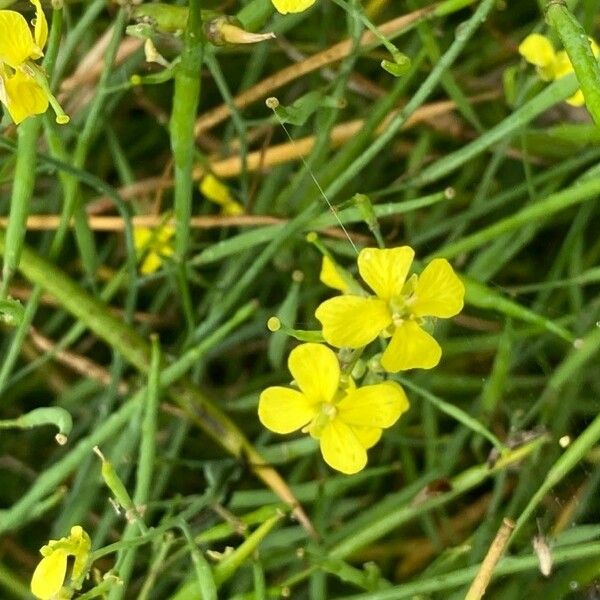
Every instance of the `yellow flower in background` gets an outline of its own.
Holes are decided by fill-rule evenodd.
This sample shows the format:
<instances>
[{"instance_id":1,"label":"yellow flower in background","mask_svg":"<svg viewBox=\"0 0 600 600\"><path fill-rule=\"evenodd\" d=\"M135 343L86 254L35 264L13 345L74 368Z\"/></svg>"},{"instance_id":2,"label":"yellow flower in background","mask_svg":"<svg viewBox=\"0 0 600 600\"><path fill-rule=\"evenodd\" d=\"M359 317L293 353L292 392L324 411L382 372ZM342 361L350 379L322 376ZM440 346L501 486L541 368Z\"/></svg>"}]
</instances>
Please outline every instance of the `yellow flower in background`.
<instances>
[{"instance_id":1,"label":"yellow flower in background","mask_svg":"<svg viewBox=\"0 0 600 600\"><path fill-rule=\"evenodd\" d=\"M174 251L171 240L175 233L175 228L170 225L166 224L154 229L139 227L134 227L134 245L138 255L138 260L143 258L140 267L140 272L145 275L153 273L160 268L165 258L173 255Z\"/></svg>"},{"instance_id":2,"label":"yellow flower in background","mask_svg":"<svg viewBox=\"0 0 600 600\"><path fill-rule=\"evenodd\" d=\"M309 8L314 4L316 0L272 0L272 2L277 11L283 14L292 13L297 13L305 11Z\"/></svg>"},{"instance_id":3,"label":"yellow flower in background","mask_svg":"<svg viewBox=\"0 0 600 600\"><path fill-rule=\"evenodd\" d=\"M434 259L423 271L420 276L412 275L407 281L407 277L415 252L408 246L391 249L366 248L361 251L358 258L358 269L362 278L374 292L375 296L344 295L327 300L317 308L315 315L323 327L323 337L330 344L336 347L360 348L375 340L380 334L391 339L381 358L381 366L389 372L418 368L428 369L437 365L441 357L441 348L434 338L421 327L423 317L451 318L462 310L464 297L464 286L446 259Z\"/></svg>"},{"instance_id":4,"label":"yellow flower in background","mask_svg":"<svg viewBox=\"0 0 600 600\"><path fill-rule=\"evenodd\" d=\"M89 559L91 548L91 541L88 535L81 526L75 526L71 528L70 535L59 540L51 540L39 550L43 557L36 567L31 580L30 588L33 595L40 600L53 600L58 597L66 577L68 556L73 556L74 560L71 572L71 584L74 589L80 589L89 569Z\"/></svg>"},{"instance_id":5,"label":"yellow flower in background","mask_svg":"<svg viewBox=\"0 0 600 600\"><path fill-rule=\"evenodd\" d=\"M518 48L519 52L525 59L529 63L535 66L540 77L543 81L550 81L559 79L575 71L565 50L556 52L551 42L547 37L536 33L527 36L521 43ZM575 94L566 100L571 106L582 106L585 101L582 91L578 90ZM593 39L588 37L593 54L597 59L600 55L600 49Z\"/></svg>"},{"instance_id":6,"label":"yellow flower in background","mask_svg":"<svg viewBox=\"0 0 600 600\"><path fill-rule=\"evenodd\" d=\"M322 455L326 463L334 469L346 474L353 474L363 469L367 462L367 450L376 444L382 433L382 429L392 426L410 406L403 390L396 382L386 382L357 388L351 379L343 383L337 357L333 351L322 344L306 343L295 347L288 357L288 367L299 389L277 386L266 388L260 395L258 414L263 425L275 433L286 434L301 429L319 441Z\"/></svg>"},{"instance_id":7,"label":"yellow flower in background","mask_svg":"<svg viewBox=\"0 0 600 600\"><path fill-rule=\"evenodd\" d=\"M29 0L35 7L36 13L34 29L32 33L26 20L21 14L11 10L0 10L0 100L5 106L14 122L18 124L28 117L46 112L50 102L57 113L57 122L66 123L69 119L64 113L49 90L46 77L41 68L33 62L42 57L48 34L47 22L39 0Z\"/></svg>"},{"instance_id":8,"label":"yellow flower in background","mask_svg":"<svg viewBox=\"0 0 600 600\"><path fill-rule=\"evenodd\" d=\"M231 194L228 187L211 174L207 174L202 180L199 187L200 191L207 199L221 207L221 213L228 216L233 216L243 214L244 210L241 204L236 201Z\"/></svg>"}]
</instances>

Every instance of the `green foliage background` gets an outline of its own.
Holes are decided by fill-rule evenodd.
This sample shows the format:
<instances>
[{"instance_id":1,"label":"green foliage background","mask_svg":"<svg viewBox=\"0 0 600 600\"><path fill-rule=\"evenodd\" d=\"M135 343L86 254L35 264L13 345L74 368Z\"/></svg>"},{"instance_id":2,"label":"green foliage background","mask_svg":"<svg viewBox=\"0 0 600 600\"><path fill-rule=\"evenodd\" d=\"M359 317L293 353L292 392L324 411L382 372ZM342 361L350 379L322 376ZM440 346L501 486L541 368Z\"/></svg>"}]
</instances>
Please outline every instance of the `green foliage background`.
<instances>
[{"instance_id":1,"label":"green foliage background","mask_svg":"<svg viewBox=\"0 0 600 600\"><path fill-rule=\"evenodd\" d=\"M545 2L319 0L309 12L278 16L268 0L202 3L201 8L236 16L248 31L275 31L278 40L247 46L216 46L200 37L153 30L153 42L168 62L183 56L174 71L146 62L141 44L125 33L134 7L100 0L66 2L62 11L45 4L54 31L45 68L72 122L58 127L50 114L30 119L16 129L5 116L0 136L0 208L10 217L9 234L0 233L0 253L18 259L18 272L3 271L4 291L23 305L4 304L0 370L0 417L8 422L0 435L0 596L29 599L28 583L43 544L82 524L93 540L95 568L119 576L123 584L105 583L104 597L185 600L195 598L474 598L466 595L504 518L517 522L504 558L496 565L486 598L593 598L599 593L600 529L598 525L600 348L599 192L598 69L585 38L597 34L599 12L596 0L569 1L544 21ZM266 331L266 320L277 313L291 328L317 329L313 310L330 293L318 280L322 254L305 237L311 230L340 263L353 270L356 253L323 199L332 203L357 247L376 245L373 231L351 199L357 192L370 196L386 246L412 245L423 264L436 255L450 259L467 284L466 308L460 316L435 328L445 355L436 370L405 374L411 409L371 452L365 471L349 478L330 471L307 436L278 437L262 428L255 413L260 390L289 381L285 360L294 339ZM175 253L155 275L139 276L132 236L134 216L176 215ZM568 50L576 72L548 85L517 54L518 43L536 30ZM112 508L92 447L101 448L143 514L129 523ZM225 181L247 214L230 221L196 189L200 174L212 170ZM59 407L73 416L67 445L57 446L48 423L65 424L65 412L43 413L41 426L23 429L13 420L38 407ZM301 74L303 60L349 38L350 45L336 60ZM555 564L550 577L541 576L531 542L535 535L545 536ZM377 43L359 44L364 29L403 16ZM395 48L411 60L398 78L380 67ZM206 119L224 104L224 118L193 133L195 118ZM278 97L286 129L263 103L269 95ZM588 108L573 108L563 102L581 86ZM254 101L238 107L233 100L255 85L260 87ZM97 215L118 217L117 230L99 230ZM0 7L31 13L29 3L0 0ZM291 67L293 73L282 87L266 79ZM193 22L213 18L192 1ZM42 230L23 219L42 214ZM360 121L348 136L348 122Z\"/></svg>"}]
</instances>

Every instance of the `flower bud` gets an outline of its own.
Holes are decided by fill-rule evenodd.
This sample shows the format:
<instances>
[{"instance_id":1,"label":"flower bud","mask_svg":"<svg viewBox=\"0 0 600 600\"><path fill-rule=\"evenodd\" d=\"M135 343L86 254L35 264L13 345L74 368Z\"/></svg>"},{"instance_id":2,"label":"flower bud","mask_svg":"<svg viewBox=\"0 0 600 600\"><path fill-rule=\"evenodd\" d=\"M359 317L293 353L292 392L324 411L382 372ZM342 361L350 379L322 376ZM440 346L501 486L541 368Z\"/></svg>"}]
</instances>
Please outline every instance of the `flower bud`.
<instances>
[{"instance_id":1,"label":"flower bud","mask_svg":"<svg viewBox=\"0 0 600 600\"><path fill-rule=\"evenodd\" d=\"M246 31L240 27L238 22L227 16L219 16L204 23L205 34L209 42L216 46L220 46L230 44L251 44L275 38L275 34L271 32L259 34Z\"/></svg>"}]
</instances>

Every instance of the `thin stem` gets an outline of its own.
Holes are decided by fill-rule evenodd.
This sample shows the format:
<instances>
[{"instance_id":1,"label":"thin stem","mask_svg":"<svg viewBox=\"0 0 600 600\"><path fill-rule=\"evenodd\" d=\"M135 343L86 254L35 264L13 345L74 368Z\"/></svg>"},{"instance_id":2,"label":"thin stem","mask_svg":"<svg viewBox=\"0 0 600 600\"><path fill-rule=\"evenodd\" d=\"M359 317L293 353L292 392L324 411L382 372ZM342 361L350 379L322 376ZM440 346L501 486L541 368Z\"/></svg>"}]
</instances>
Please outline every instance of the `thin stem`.
<instances>
[{"instance_id":1,"label":"thin stem","mask_svg":"<svg viewBox=\"0 0 600 600\"><path fill-rule=\"evenodd\" d=\"M33 193L36 177L36 147L41 125L41 117L35 116L26 119L18 128L18 145L10 208L10 216L6 233L6 248L2 271L2 280L0 288L0 300L6 300L12 277L18 266L23 248L26 231L26 223L30 208L30 203Z\"/></svg>"},{"instance_id":2,"label":"thin stem","mask_svg":"<svg viewBox=\"0 0 600 600\"><path fill-rule=\"evenodd\" d=\"M172 113L170 123L171 146L174 160L174 204L176 224L175 241L176 256L179 262L178 281L182 294L183 307L189 329L193 328L194 319L188 284L185 271L185 259L190 243L190 227L193 187L192 173L195 147L193 131L201 93L201 70L203 58L203 45L201 4L200 0L190 0L188 20L185 33L184 46L179 64L176 71Z\"/></svg>"}]
</instances>

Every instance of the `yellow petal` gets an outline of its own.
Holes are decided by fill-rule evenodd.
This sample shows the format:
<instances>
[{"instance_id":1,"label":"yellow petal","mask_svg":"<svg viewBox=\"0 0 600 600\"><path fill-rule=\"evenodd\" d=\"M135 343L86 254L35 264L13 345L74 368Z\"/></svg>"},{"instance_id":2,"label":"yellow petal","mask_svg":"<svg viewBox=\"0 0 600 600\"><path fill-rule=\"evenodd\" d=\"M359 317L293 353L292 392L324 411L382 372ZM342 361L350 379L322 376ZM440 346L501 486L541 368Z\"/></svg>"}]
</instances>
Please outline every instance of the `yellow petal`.
<instances>
[{"instance_id":1,"label":"yellow petal","mask_svg":"<svg viewBox=\"0 0 600 600\"><path fill-rule=\"evenodd\" d=\"M350 427L338 419L335 419L326 425L320 437L320 446L322 455L326 463L334 469L346 474L353 474L358 472L366 466L367 462L367 455L366 450Z\"/></svg>"},{"instance_id":2,"label":"yellow petal","mask_svg":"<svg viewBox=\"0 0 600 600\"><path fill-rule=\"evenodd\" d=\"M441 357L441 348L434 338L426 332L414 321L406 321L397 328L381 358L381 365L388 372L396 372L416 368L429 369L434 367L438 364Z\"/></svg>"},{"instance_id":3,"label":"yellow petal","mask_svg":"<svg viewBox=\"0 0 600 600\"><path fill-rule=\"evenodd\" d=\"M408 246L398 247L399 248L388 249L366 248L361 251L358 258L358 268L361 276L378 297L388 300L394 296L400 295L414 256L414 250Z\"/></svg>"},{"instance_id":4,"label":"yellow petal","mask_svg":"<svg viewBox=\"0 0 600 600\"><path fill-rule=\"evenodd\" d=\"M272 0L272 2L277 11L283 14L292 13L298 13L306 10L314 4L316 0Z\"/></svg>"},{"instance_id":5,"label":"yellow petal","mask_svg":"<svg viewBox=\"0 0 600 600\"><path fill-rule=\"evenodd\" d=\"M163 258L169 257L174 255L175 251L172 245L168 244L163 244L160 248L159 255Z\"/></svg>"},{"instance_id":6,"label":"yellow petal","mask_svg":"<svg viewBox=\"0 0 600 600\"><path fill-rule=\"evenodd\" d=\"M552 65L551 68L554 79L558 79L570 74L574 71L572 64L565 50L557 52L555 60Z\"/></svg>"},{"instance_id":7,"label":"yellow petal","mask_svg":"<svg viewBox=\"0 0 600 600\"><path fill-rule=\"evenodd\" d=\"M28 59L36 59L43 55L40 48L36 45L28 24L24 17L20 14L14 11L6 10L0 10L0 31L2 34L0 37L0 63L5 63L15 69Z\"/></svg>"},{"instance_id":8,"label":"yellow petal","mask_svg":"<svg viewBox=\"0 0 600 600\"><path fill-rule=\"evenodd\" d=\"M327 256L323 256L320 274L320 281L330 288L336 289L347 294L349 291L349 286L341 275L340 268L332 259Z\"/></svg>"},{"instance_id":9,"label":"yellow petal","mask_svg":"<svg viewBox=\"0 0 600 600\"><path fill-rule=\"evenodd\" d=\"M434 259L427 266L417 280L414 295L414 303L410 307L412 314L420 317L425 316L433 316L443 318L449 318L459 313L463 309L465 289L462 282L455 273L449 262L444 259Z\"/></svg>"},{"instance_id":10,"label":"yellow petal","mask_svg":"<svg viewBox=\"0 0 600 600\"><path fill-rule=\"evenodd\" d=\"M555 51L549 39L540 34L534 33L527 36L521 43L518 48L519 52L525 59L529 63L542 68L548 67L555 61Z\"/></svg>"},{"instance_id":11,"label":"yellow petal","mask_svg":"<svg viewBox=\"0 0 600 600\"><path fill-rule=\"evenodd\" d=\"M353 432L359 441L363 448L368 449L374 446L380 439L382 435L382 429L378 428L361 427L353 426L352 429Z\"/></svg>"},{"instance_id":12,"label":"yellow petal","mask_svg":"<svg viewBox=\"0 0 600 600\"><path fill-rule=\"evenodd\" d=\"M35 570L32 577L30 587L32 594L41 600L51 600L57 596L64 582L67 566L67 554L64 550L58 549L53 551L46 557L42 558Z\"/></svg>"},{"instance_id":13,"label":"yellow petal","mask_svg":"<svg viewBox=\"0 0 600 600\"><path fill-rule=\"evenodd\" d=\"M573 96L569 97L566 101L569 105L577 107L583 106L585 103L585 99L582 91L578 90Z\"/></svg>"},{"instance_id":14,"label":"yellow petal","mask_svg":"<svg viewBox=\"0 0 600 600\"><path fill-rule=\"evenodd\" d=\"M140 256L147 252L146 256L140 267L141 274L151 274L159 269L165 257L174 255L174 250L170 243L171 239L175 233L175 228L170 225L165 225L155 230L143 227L138 227L134 228L134 246Z\"/></svg>"},{"instance_id":15,"label":"yellow petal","mask_svg":"<svg viewBox=\"0 0 600 600\"><path fill-rule=\"evenodd\" d=\"M48 35L48 26L46 18L41 6L40 0L29 0L35 6L36 12L34 31L34 37L37 46L41 49L45 46Z\"/></svg>"},{"instance_id":16,"label":"yellow petal","mask_svg":"<svg viewBox=\"0 0 600 600\"><path fill-rule=\"evenodd\" d=\"M244 208L239 202L235 201L231 201L223 205L221 213L227 216L235 216L239 215L244 214Z\"/></svg>"},{"instance_id":17,"label":"yellow petal","mask_svg":"<svg viewBox=\"0 0 600 600\"><path fill-rule=\"evenodd\" d=\"M45 91L36 83L34 79L22 72L17 70L13 76L4 80L4 93L7 110L15 123L18 124L28 117L43 113L48 109L48 98Z\"/></svg>"},{"instance_id":18,"label":"yellow petal","mask_svg":"<svg viewBox=\"0 0 600 600\"><path fill-rule=\"evenodd\" d=\"M305 343L294 348L291 352L288 359L288 367L298 386L310 402L328 402L332 400L339 386L340 371L338 359L333 351L323 344L311 343Z\"/></svg>"},{"instance_id":19,"label":"yellow petal","mask_svg":"<svg viewBox=\"0 0 600 600\"><path fill-rule=\"evenodd\" d=\"M382 383L358 388L340 401L337 406L339 419L350 426L359 426L374 428L386 428L391 426L397 421L401 414L409 408L409 402L401 386L394 382L389 381Z\"/></svg>"},{"instance_id":20,"label":"yellow petal","mask_svg":"<svg viewBox=\"0 0 600 600\"><path fill-rule=\"evenodd\" d=\"M163 245L167 243L174 236L175 232L175 227L171 225L167 224L160 227L156 235L156 238L159 243L159 245Z\"/></svg>"},{"instance_id":21,"label":"yellow petal","mask_svg":"<svg viewBox=\"0 0 600 600\"><path fill-rule=\"evenodd\" d=\"M136 250L144 250L147 246L152 236L152 230L148 228L142 227L135 227L133 231L133 236L134 246Z\"/></svg>"},{"instance_id":22,"label":"yellow petal","mask_svg":"<svg viewBox=\"0 0 600 600\"><path fill-rule=\"evenodd\" d=\"M320 321L323 327L323 336L328 343L337 347L359 348L374 340L392 321L391 313L386 303L378 298L346 295L327 300L318 307L315 313L316 318Z\"/></svg>"},{"instance_id":23,"label":"yellow petal","mask_svg":"<svg viewBox=\"0 0 600 600\"><path fill-rule=\"evenodd\" d=\"M288 388L276 386L265 389L260 396L258 410L258 415L262 424L271 431L282 434L290 433L299 429L308 423L317 414L317 409L302 392Z\"/></svg>"},{"instance_id":24,"label":"yellow petal","mask_svg":"<svg viewBox=\"0 0 600 600\"><path fill-rule=\"evenodd\" d=\"M213 175L209 173L202 180L200 184L200 191L206 198L215 203L224 206L235 201L231 195L227 186L225 185Z\"/></svg>"},{"instance_id":25,"label":"yellow petal","mask_svg":"<svg viewBox=\"0 0 600 600\"><path fill-rule=\"evenodd\" d=\"M149 251L142 263L140 267L140 274L147 275L156 272L160 268L162 264L162 259L160 255L153 251Z\"/></svg>"}]
</instances>

